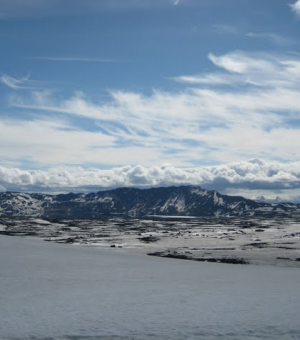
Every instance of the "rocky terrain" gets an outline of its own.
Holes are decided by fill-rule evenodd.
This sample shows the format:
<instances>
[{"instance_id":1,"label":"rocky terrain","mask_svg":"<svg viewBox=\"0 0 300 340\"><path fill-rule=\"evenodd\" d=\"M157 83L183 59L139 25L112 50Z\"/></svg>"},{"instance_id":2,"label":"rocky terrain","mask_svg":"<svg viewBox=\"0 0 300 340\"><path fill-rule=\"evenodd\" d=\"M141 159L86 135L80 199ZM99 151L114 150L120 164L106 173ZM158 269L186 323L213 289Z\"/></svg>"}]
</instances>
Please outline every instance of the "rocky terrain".
<instances>
[{"instance_id":1,"label":"rocky terrain","mask_svg":"<svg viewBox=\"0 0 300 340\"><path fill-rule=\"evenodd\" d=\"M0 235L35 237L40 238L46 241L66 244L81 245L105 248L109 248L119 252L131 252L176 259L238 264L261 264L300 267L300 217L280 217L268 218L258 217L173 218L145 218L141 219L127 218L93 219L95 220L63 219L18 218L0 218Z\"/></svg>"},{"instance_id":2,"label":"rocky terrain","mask_svg":"<svg viewBox=\"0 0 300 340\"><path fill-rule=\"evenodd\" d=\"M235 216L261 216L266 217L300 215L300 205L288 203L273 204L255 201L241 197L223 195L213 190L206 190L196 186L182 186L178 187L167 187L146 189L122 188L85 194L81 193L74 193L54 195L7 192L0 193L0 217L34 217L52 219L56 218L63 219L67 218L76 219L91 219L123 217L143 218L149 216L181 216L204 217Z\"/></svg>"},{"instance_id":3,"label":"rocky terrain","mask_svg":"<svg viewBox=\"0 0 300 340\"><path fill-rule=\"evenodd\" d=\"M68 194L52 195L5 192L0 194L0 235L36 237L52 242L114 248L118 251L131 251L156 256L186 260L241 264L268 264L300 267L300 205L286 203L269 203L250 200L242 197L222 195L216 191L209 191L196 186L143 189L124 188L85 194Z\"/></svg>"}]
</instances>

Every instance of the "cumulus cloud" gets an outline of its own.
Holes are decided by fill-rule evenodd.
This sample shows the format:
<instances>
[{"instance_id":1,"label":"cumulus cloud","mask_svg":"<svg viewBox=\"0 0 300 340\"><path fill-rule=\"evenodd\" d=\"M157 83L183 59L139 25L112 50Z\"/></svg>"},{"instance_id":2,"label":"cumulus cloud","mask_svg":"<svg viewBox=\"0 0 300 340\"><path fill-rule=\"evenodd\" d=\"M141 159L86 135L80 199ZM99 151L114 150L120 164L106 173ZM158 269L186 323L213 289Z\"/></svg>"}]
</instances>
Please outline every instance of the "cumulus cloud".
<instances>
[{"instance_id":1,"label":"cumulus cloud","mask_svg":"<svg viewBox=\"0 0 300 340\"><path fill-rule=\"evenodd\" d=\"M293 4L291 6L292 8L295 13L299 16L300 16L300 0L298 0Z\"/></svg>"},{"instance_id":2,"label":"cumulus cloud","mask_svg":"<svg viewBox=\"0 0 300 340\"><path fill-rule=\"evenodd\" d=\"M181 168L168 164L157 166L146 167L141 165L117 167L108 170L98 169L85 169L81 167L60 167L47 170L23 170L16 168L0 167L0 186L9 190L36 191L44 192L59 191L88 191L120 187L138 187L142 188L162 186L191 184L213 189L217 189L223 191L232 188L243 190L243 189L258 190L291 190L300 188L300 162L291 162L287 163L273 162L269 162L257 159L253 159L248 161L233 163L225 165L196 167L190 168Z\"/></svg>"}]
</instances>

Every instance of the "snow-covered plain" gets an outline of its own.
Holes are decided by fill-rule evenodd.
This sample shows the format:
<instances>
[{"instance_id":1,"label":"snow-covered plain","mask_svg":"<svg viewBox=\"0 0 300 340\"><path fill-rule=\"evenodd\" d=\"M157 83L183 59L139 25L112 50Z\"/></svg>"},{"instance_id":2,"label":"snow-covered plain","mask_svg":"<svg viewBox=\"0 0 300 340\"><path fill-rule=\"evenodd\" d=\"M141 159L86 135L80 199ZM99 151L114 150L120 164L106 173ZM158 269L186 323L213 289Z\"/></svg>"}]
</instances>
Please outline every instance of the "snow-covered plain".
<instances>
[{"instance_id":1,"label":"snow-covered plain","mask_svg":"<svg viewBox=\"0 0 300 340\"><path fill-rule=\"evenodd\" d=\"M152 254L157 256L174 257L200 261L208 261L259 264L296 267L300 268L300 218L291 216L270 218L260 217L206 218L153 217L145 219L123 218L71 220L46 220L34 218L1 218L0 235L35 237L41 238L48 241L105 248L114 247L115 251L122 253L129 252L133 253Z\"/></svg>"},{"instance_id":2,"label":"snow-covered plain","mask_svg":"<svg viewBox=\"0 0 300 340\"><path fill-rule=\"evenodd\" d=\"M0 312L0 340L96 340L189 339L240 339L300 339L299 315L300 311L300 296L299 292L300 272L298 268L268 266L212 264L151 257L95 247L77 247L73 245L49 243L27 238L11 237L0 235Z\"/></svg>"}]
</instances>

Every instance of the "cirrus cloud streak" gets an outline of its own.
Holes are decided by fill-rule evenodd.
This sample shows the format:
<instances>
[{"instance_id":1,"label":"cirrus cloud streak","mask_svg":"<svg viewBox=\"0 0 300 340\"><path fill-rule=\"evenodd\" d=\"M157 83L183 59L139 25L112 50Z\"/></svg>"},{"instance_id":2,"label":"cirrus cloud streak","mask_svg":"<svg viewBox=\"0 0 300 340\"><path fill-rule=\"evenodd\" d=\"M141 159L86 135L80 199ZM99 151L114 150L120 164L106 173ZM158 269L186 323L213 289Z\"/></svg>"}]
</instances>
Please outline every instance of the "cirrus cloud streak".
<instances>
[{"instance_id":1,"label":"cirrus cloud streak","mask_svg":"<svg viewBox=\"0 0 300 340\"><path fill-rule=\"evenodd\" d=\"M222 55L209 54L209 58L216 69L211 73L174 78L183 86L180 91L155 90L149 95L121 90L110 91L110 98L95 100L80 92L68 97L49 91L14 92L10 97L10 105L21 112L18 119L7 118L0 122L0 151L5 164L14 164L21 169L29 166L35 169L47 168L52 170L31 172L20 170L29 183L23 183L17 175L8 178L4 170L0 184L8 189L26 188L32 190L63 190L123 186L152 186L178 184L198 184L222 190L230 188L247 189L291 190L299 187L300 127L300 60L298 55L272 55L264 53L247 53L238 50ZM79 165L108 168L112 170L83 170ZM260 164L253 162L242 163L238 161L253 158L266 160ZM74 170L67 168L58 176L58 166L75 166ZM154 167L153 164L172 163L172 167ZM224 167L218 164L231 164ZM278 159L282 163L273 163ZM242 171L245 166L248 170Z\"/></svg>"},{"instance_id":2,"label":"cirrus cloud streak","mask_svg":"<svg viewBox=\"0 0 300 340\"><path fill-rule=\"evenodd\" d=\"M72 149L73 143L62 143L65 150L65 164L79 164L84 161L91 162L91 149L95 152L96 164L100 158L107 165L143 164L148 166L168 162L178 166L190 166L199 164L218 164L253 158L291 160L300 159L300 152L298 146L300 142L300 99L299 95L300 77L300 60L298 56L287 55L283 56L260 53L249 53L237 51L218 56L210 53L209 58L218 71L202 75L181 76L174 79L183 85L182 91L172 92L155 90L149 95L121 90L110 91L110 99L104 102L90 99L83 93L76 93L68 98L53 96L51 92L32 91L30 96L15 94L10 98L11 105L16 109L38 116L40 121L53 115L63 120L68 120L69 129L65 129L65 141L73 140L72 136L80 130L85 136L84 148L78 145L77 160ZM47 159L46 163L53 166L61 164L44 149L42 157ZM94 131L87 131L83 128L82 120L93 126ZM3 126L4 134L8 130L10 126ZM38 140L32 133L32 143ZM36 161L40 158L35 154ZM109 143L103 142L109 138Z\"/></svg>"}]
</instances>

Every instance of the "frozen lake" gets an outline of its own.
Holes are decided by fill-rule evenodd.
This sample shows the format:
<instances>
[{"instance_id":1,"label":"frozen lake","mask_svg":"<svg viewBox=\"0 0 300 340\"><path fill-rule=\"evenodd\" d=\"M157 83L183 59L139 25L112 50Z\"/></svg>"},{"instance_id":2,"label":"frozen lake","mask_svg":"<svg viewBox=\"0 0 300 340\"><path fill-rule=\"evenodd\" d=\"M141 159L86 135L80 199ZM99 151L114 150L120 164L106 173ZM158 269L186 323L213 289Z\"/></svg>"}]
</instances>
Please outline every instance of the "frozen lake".
<instances>
[{"instance_id":1,"label":"frozen lake","mask_svg":"<svg viewBox=\"0 0 300 340\"><path fill-rule=\"evenodd\" d=\"M0 339L17 340L22 339L39 340L64 339L68 340L119 339L175 339L296 339L300 339L300 272L298 268L202 263L129 254L121 250L103 249L82 246L53 244L38 240L4 236L0 236Z\"/></svg>"}]
</instances>

